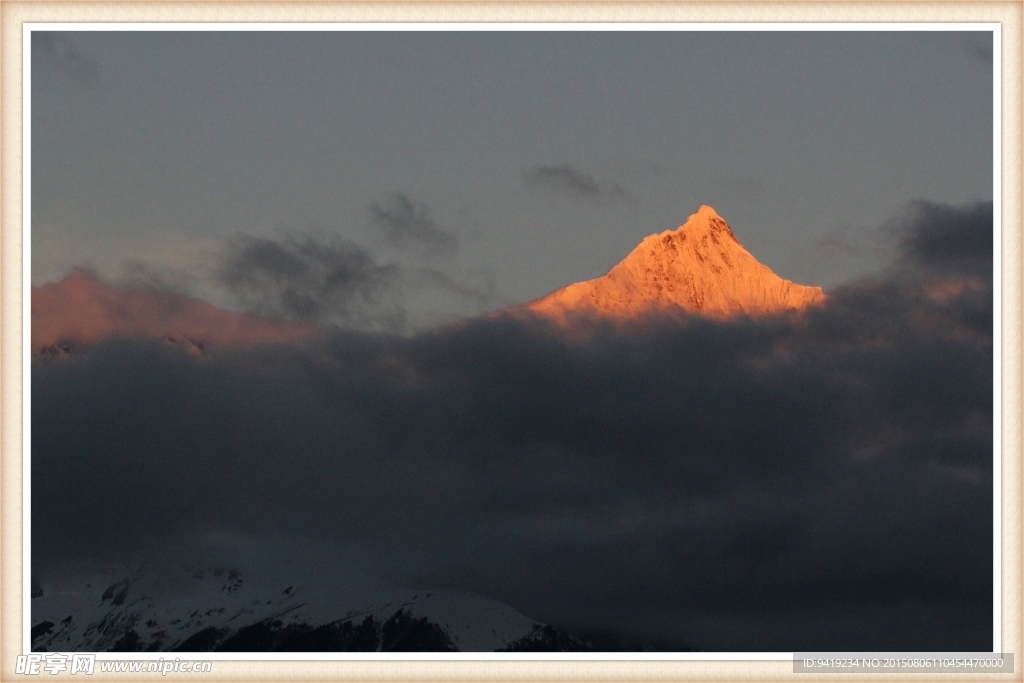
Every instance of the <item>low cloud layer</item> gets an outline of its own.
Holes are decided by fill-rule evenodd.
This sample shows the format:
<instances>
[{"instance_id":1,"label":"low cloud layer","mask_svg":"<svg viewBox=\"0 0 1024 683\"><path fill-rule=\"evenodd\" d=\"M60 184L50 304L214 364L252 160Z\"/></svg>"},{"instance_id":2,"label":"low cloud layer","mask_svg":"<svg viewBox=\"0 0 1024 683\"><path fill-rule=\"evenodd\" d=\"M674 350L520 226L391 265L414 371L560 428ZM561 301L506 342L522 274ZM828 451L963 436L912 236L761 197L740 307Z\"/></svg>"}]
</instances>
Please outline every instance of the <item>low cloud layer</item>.
<instances>
[{"instance_id":1,"label":"low cloud layer","mask_svg":"<svg viewBox=\"0 0 1024 683\"><path fill-rule=\"evenodd\" d=\"M595 202L610 202L633 201L631 195L622 187L616 183L600 182L588 173L568 164L559 165L542 165L533 167L523 172L523 181L529 187L546 190L572 198Z\"/></svg>"},{"instance_id":2,"label":"low cloud layer","mask_svg":"<svg viewBox=\"0 0 1024 683\"><path fill-rule=\"evenodd\" d=\"M305 344L238 349L201 363L173 348L141 342L107 341L83 355L33 367L33 567L41 575L72 562L131 559L158 549L185 556L212 535L259 539L279 533L312 546L356 548L365 568L408 586L464 588L507 603L527 615L576 630L603 629L710 650L987 650L992 644L992 292L978 231L987 208L921 205L898 229L903 248L891 271L833 290L827 304L803 315L758 319L646 318L626 327L594 323L587 336L567 336L541 320L505 317L477 319L408 337L338 331ZM979 248L960 268L944 256L948 245L968 243Z\"/></svg>"}]
</instances>

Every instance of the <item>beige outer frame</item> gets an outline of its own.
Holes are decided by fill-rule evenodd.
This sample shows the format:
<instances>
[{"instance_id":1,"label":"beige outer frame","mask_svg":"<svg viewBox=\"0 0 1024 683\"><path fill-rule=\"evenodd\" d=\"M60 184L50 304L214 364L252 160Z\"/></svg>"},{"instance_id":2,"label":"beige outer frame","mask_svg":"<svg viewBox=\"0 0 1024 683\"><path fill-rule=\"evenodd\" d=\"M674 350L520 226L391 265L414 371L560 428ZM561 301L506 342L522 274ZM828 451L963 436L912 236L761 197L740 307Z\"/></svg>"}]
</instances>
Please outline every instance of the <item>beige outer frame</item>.
<instances>
[{"instance_id":1,"label":"beige outer frame","mask_svg":"<svg viewBox=\"0 0 1024 683\"><path fill-rule=\"evenodd\" d=\"M22 24L26 22L396 22L508 22L997 22L1002 24L1002 376L1002 651L1015 653L1016 674L906 674L913 680L1023 680L1022 615L1022 285L1022 33L1022 2L847 2L825 3L783 2L346 2L41 2L0 0L0 126L1 231L0 236L0 340L0 448L0 539L0 681L30 678L13 674L16 655L22 653L22 333ZM404 681L689 680L712 681L755 680L834 680L848 675L793 674L790 661L216 661L202 680ZM97 673L86 680L130 680L127 675ZM856 681L887 680L885 674L851 674ZM197 678L188 674L168 674L167 679Z\"/></svg>"}]
</instances>

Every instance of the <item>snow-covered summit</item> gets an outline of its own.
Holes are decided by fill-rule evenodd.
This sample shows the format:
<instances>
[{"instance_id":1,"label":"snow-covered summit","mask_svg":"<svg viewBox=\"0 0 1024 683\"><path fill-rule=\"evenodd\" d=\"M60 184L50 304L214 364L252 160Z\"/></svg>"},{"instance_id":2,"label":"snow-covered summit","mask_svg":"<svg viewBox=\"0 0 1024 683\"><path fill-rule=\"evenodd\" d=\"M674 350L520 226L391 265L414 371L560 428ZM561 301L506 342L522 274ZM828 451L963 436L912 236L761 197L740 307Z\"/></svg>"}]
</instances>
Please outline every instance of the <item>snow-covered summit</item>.
<instances>
[{"instance_id":1,"label":"snow-covered summit","mask_svg":"<svg viewBox=\"0 0 1024 683\"><path fill-rule=\"evenodd\" d=\"M566 286L514 309L560 319L570 312L590 312L613 318L623 318L658 309L676 310L681 309L717 317L725 317L738 314L760 314L789 309L801 310L826 299L821 287L805 286L779 277L747 251L735 236L731 228L711 206L703 205L679 228L648 236L628 255L604 276Z\"/></svg>"}]
</instances>

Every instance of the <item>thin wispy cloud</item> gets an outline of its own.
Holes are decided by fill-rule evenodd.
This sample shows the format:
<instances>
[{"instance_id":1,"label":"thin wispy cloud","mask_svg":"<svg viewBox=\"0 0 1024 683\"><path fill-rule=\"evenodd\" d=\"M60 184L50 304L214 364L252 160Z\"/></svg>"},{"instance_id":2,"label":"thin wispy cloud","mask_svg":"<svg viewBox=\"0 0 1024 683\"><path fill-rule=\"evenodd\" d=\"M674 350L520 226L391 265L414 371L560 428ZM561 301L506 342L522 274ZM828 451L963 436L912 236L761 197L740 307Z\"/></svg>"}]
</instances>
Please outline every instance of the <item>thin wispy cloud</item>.
<instances>
[{"instance_id":1,"label":"thin wispy cloud","mask_svg":"<svg viewBox=\"0 0 1024 683\"><path fill-rule=\"evenodd\" d=\"M394 328L404 323L404 312L393 298L399 275L397 265L379 263L367 249L354 243L340 240L329 242L310 236L275 239L238 235L228 241L219 256L217 279L246 306L262 313L290 319L340 323L349 326Z\"/></svg>"},{"instance_id":2,"label":"thin wispy cloud","mask_svg":"<svg viewBox=\"0 0 1024 683\"><path fill-rule=\"evenodd\" d=\"M594 202L630 202L635 201L629 192L617 183L599 181L592 175L569 164L543 165L533 167L522 172L523 181L528 187L545 190L571 198Z\"/></svg>"},{"instance_id":3,"label":"thin wispy cloud","mask_svg":"<svg viewBox=\"0 0 1024 683\"><path fill-rule=\"evenodd\" d=\"M962 44L967 55L974 59L991 66L993 62L993 34L990 32L968 32L961 34Z\"/></svg>"},{"instance_id":4,"label":"thin wispy cloud","mask_svg":"<svg viewBox=\"0 0 1024 683\"><path fill-rule=\"evenodd\" d=\"M193 287L195 275L187 269L153 264L139 259L133 259L123 262L120 275L113 283L119 287L125 289L144 289L159 290L178 293L185 296L194 296Z\"/></svg>"},{"instance_id":5,"label":"thin wispy cloud","mask_svg":"<svg viewBox=\"0 0 1024 683\"><path fill-rule=\"evenodd\" d=\"M87 84L96 84L100 78L100 70L97 62L77 48L65 34L51 32L32 31L32 49L33 69L48 70L65 77Z\"/></svg>"},{"instance_id":6,"label":"thin wispy cloud","mask_svg":"<svg viewBox=\"0 0 1024 683\"><path fill-rule=\"evenodd\" d=\"M435 220L429 207L425 204L413 201L409 196L403 193L393 193L384 200L370 205L369 212L372 223L381 230L385 238L391 245L399 247L420 247L432 252L450 253L458 249L458 240L454 234L440 226Z\"/></svg>"},{"instance_id":7,"label":"thin wispy cloud","mask_svg":"<svg viewBox=\"0 0 1024 683\"><path fill-rule=\"evenodd\" d=\"M410 270L413 286L424 286L437 289L454 295L475 305L477 312L485 312L487 307L493 304L497 298L496 286L492 278L484 273L450 273L439 269L427 267L421 267Z\"/></svg>"}]
</instances>

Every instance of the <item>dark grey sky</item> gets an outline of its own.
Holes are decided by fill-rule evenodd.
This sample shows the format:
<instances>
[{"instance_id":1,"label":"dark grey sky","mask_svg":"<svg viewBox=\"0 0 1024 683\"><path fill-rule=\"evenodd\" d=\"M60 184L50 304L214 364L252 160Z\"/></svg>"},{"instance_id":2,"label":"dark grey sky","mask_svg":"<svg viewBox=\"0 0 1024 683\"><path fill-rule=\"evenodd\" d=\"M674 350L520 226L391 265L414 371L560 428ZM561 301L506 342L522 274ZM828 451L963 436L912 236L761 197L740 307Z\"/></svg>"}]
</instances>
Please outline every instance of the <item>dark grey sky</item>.
<instances>
[{"instance_id":1,"label":"dark grey sky","mask_svg":"<svg viewBox=\"0 0 1024 683\"><path fill-rule=\"evenodd\" d=\"M397 268L386 320L413 327L536 297L566 283L603 274L648 234L676 227L702 203L714 205L749 250L783 277L828 288L877 268L891 256L882 227L912 199L954 204L992 199L992 73L990 33L920 32L552 32L296 32L79 32L35 34L32 53L33 283L53 281L78 264L94 267L108 281L157 280L231 308L260 304L224 278L246 240L267 239L356 254L371 268Z\"/></svg>"}]
</instances>

